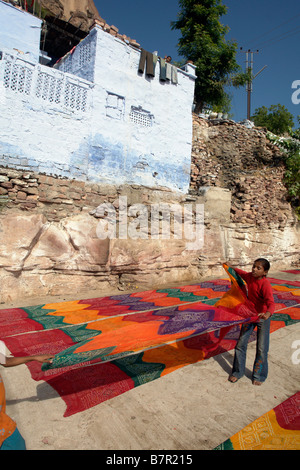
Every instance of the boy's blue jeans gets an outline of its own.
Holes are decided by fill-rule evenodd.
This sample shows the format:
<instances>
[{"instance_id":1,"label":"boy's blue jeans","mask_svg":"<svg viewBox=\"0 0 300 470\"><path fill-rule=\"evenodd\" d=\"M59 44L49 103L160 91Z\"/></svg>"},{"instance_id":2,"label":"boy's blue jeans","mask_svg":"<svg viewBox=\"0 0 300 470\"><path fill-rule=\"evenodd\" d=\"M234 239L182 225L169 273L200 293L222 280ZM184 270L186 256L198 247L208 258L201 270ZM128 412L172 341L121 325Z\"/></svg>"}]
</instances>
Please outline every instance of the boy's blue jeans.
<instances>
[{"instance_id":1,"label":"boy's blue jeans","mask_svg":"<svg viewBox=\"0 0 300 470\"><path fill-rule=\"evenodd\" d=\"M257 323L248 323L242 325L239 339L235 349L235 354L232 372L232 375L239 379L244 375L245 371L247 347L249 339L256 326L257 328L257 332L256 355L253 368L252 379L263 383L266 379L268 374L268 357L269 345L270 329L271 317L266 320L261 320Z\"/></svg>"}]
</instances>

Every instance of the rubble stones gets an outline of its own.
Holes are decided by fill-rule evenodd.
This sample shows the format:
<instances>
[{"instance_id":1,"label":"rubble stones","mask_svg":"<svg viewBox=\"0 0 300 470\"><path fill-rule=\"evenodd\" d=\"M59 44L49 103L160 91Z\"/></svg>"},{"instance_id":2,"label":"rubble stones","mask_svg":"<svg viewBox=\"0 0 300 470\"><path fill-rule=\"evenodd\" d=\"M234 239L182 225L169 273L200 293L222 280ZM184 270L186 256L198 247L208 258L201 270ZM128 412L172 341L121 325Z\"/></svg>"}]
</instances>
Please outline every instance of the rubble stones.
<instances>
[{"instance_id":1,"label":"rubble stones","mask_svg":"<svg viewBox=\"0 0 300 470\"><path fill-rule=\"evenodd\" d=\"M284 162L280 150L268 140L264 130L255 128L249 129L232 121L208 121L199 117L194 116L194 135L192 151L191 186L191 193L198 193L202 186L216 186L230 189L232 194L231 221L238 223L251 223L258 226L283 228L287 224L293 224L297 221L288 200L288 192L283 182L285 170Z\"/></svg>"}]
</instances>

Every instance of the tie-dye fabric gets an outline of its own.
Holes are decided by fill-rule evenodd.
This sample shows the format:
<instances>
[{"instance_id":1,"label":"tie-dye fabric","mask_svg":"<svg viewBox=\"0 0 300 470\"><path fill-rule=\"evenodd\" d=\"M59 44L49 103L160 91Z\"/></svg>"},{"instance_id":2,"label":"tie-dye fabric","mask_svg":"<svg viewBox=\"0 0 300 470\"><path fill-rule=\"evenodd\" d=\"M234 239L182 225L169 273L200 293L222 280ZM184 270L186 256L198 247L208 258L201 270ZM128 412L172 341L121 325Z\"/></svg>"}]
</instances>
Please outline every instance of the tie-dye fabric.
<instances>
[{"instance_id":1,"label":"tie-dye fabric","mask_svg":"<svg viewBox=\"0 0 300 470\"><path fill-rule=\"evenodd\" d=\"M176 316L181 317L185 312L190 316L196 313L195 321L199 321L200 311L211 321L209 310L214 310L216 304L232 287L234 273L229 271L228 275L231 279L219 279L171 289L161 289L109 297L48 304L26 308L0 310L0 336L14 356L23 356L37 354L58 354L69 348L77 348L79 344L99 335L100 324L108 319L127 316L127 321L123 322L128 328L131 314L141 325L143 313L162 323L168 334L174 332L168 328L177 326ZM240 325L245 319L234 315L234 322L227 328L201 330L201 334L188 338L184 336L169 344L161 344L157 347L108 362L102 363L97 359L64 367L42 371L40 363L34 362L27 364L33 379L38 381L43 380L53 387L65 402L67 407L64 416L68 416L89 408L143 384L161 377L189 364L195 363L234 348L239 336ZM300 282L292 282L269 278L273 289L276 310L271 322L271 332L283 327L300 321ZM216 319L224 324L224 317ZM256 336L254 332L250 340L254 340ZM185 336L190 334L181 330ZM165 308L167 315L163 315Z\"/></svg>"},{"instance_id":2,"label":"tie-dye fabric","mask_svg":"<svg viewBox=\"0 0 300 470\"><path fill-rule=\"evenodd\" d=\"M75 364L96 360L103 363L159 347L165 344L171 344L190 337L213 331L221 331L221 335L234 325L249 321L254 321L258 318L253 305L247 298L245 284L238 274L230 267L223 265L231 280L231 287L213 307L200 302L192 305L185 305L144 312L133 313L109 318L87 324L85 329L93 331L92 338L82 341L54 356L52 364L45 364L41 367L44 370L69 366Z\"/></svg>"},{"instance_id":3,"label":"tie-dye fabric","mask_svg":"<svg viewBox=\"0 0 300 470\"><path fill-rule=\"evenodd\" d=\"M0 310L0 338L4 338L13 334L17 334L48 329L63 328L67 326L81 324L109 317L120 316L136 312L200 302L206 305L213 305L225 292L229 290L228 281L220 279L221 280L208 281L193 285L189 285L178 288L160 289L134 293L89 299L52 303L23 308L18 308L4 309Z\"/></svg>"},{"instance_id":4,"label":"tie-dye fabric","mask_svg":"<svg viewBox=\"0 0 300 470\"><path fill-rule=\"evenodd\" d=\"M230 438L215 448L215 450L300 450L300 392L297 393L273 409L254 421Z\"/></svg>"}]
</instances>

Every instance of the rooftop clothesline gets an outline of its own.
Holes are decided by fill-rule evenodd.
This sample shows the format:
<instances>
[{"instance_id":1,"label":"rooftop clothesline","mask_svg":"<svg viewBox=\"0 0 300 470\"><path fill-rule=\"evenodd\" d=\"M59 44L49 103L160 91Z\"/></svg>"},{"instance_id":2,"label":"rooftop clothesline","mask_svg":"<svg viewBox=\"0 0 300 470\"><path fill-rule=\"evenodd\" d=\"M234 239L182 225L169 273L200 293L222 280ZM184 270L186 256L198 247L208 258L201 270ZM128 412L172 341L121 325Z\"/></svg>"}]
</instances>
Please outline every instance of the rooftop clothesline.
<instances>
[{"instance_id":1,"label":"rooftop clothesline","mask_svg":"<svg viewBox=\"0 0 300 470\"><path fill-rule=\"evenodd\" d=\"M158 59L160 60L160 81L170 81L175 84L178 84L177 68L165 59L158 57L156 53L151 53L141 48L141 54L138 68L138 72L143 73L146 65L146 75L151 77L155 77L155 70Z\"/></svg>"}]
</instances>

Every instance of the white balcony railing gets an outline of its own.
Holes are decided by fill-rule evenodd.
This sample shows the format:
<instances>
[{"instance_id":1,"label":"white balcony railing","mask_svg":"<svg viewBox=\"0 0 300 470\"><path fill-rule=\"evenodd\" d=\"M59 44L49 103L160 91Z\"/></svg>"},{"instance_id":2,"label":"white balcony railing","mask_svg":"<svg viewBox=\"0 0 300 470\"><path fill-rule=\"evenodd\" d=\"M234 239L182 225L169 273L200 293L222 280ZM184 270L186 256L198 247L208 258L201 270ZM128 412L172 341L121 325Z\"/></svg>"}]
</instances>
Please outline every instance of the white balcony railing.
<instances>
[{"instance_id":1,"label":"white balcony railing","mask_svg":"<svg viewBox=\"0 0 300 470\"><path fill-rule=\"evenodd\" d=\"M23 58L18 55L2 52L0 63L0 83L2 83L2 88L10 94L12 93L19 96L23 101L39 102L43 107L49 106L57 111L65 112L75 116L87 113L91 104L91 89L94 85L86 80L64 72L38 64L34 64Z\"/></svg>"}]
</instances>

